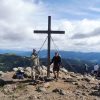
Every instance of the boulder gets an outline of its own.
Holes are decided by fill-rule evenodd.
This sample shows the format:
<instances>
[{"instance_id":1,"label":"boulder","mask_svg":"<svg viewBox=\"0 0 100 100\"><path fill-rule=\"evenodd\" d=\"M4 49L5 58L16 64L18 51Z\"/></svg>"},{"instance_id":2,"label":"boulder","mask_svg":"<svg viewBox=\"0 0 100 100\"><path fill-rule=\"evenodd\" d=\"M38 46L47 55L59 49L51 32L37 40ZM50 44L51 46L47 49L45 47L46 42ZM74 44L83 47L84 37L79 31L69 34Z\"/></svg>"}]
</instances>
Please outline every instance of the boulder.
<instances>
[{"instance_id":1,"label":"boulder","mask_svg":"<svg viewBox=\"0 0 100 100\"><path fill-rule=\"evenodd\" d=\"M96 80L93 76L89 75L84 77L80 80L88 81L87 82L91 83L95 83Z\"/></svg>"},{"instance_id":2,"label":"boulder","mask_svg":"<svg viewBox=\"0 0 100 100\"><path fill-rule=\"evenodd\" d=\"M19 71L24 72L24 68L23 67L19 67L17 68L13 68L14 73L15 72Z\"/></svg>"},{"instance_id":3,"label":"boulder","mask_svg":"<svg viewBox=\"0 0 100 100\"><path fill-rule=\"evenodd\" d=\"M68 78L64 80L66 81L64 82L77 82L77 80L73 78Z\"/></svg>"},{"instance_id":4,"label":"boulder","mask_svg":"<svg viewBox=\"0 0 100 100\"><path fill-rule=\"evenodd\" d=\"M37 97L32 95L31 94L28 98L28 100L32 100L37 99Z\"/></svg>"},{"instance_id":5,"label":"boulder","mask_svg":"<svg viewBox=\"0 0 100 100\"><path fill-rule=\"evenodd\" d=\"M79 75L76 76L77 80L81 80L83 77L83 75L81 75L77 76Z\"/></svg>"},{"instance_id":6,"label":"boulder","mask_svg":"<svg viewBox=\"0 0 100 100\"><path fill-rule=\"evenodd\" d=\"M73 72L69 72L72 77L73 75L73 77L77 75Z\"/></svg>"},{"instance_id":7,"label":"boulder","mask_svg":"<svg viewBox=\"0 0 100 100\"><path fill-rule=\"evenodd\" d=\"M18 67L18 71L19 70L23 71L25 69L22 67Z\"/></svg>"},{"instance_id":8,"label":"boulder","mask_svg":"<svg viewBox=\"0 0 100 100\"><path fill-rule=\"evenodd\" d=\"M41 92L46 92L46 89L44 87L40 86L39 85L36 89L36 91Z\"/></svg>"},{"instance_id":9,"label":"boulder","mask_svg":"<svg viewBox=\"0 0 100 100\"><path fill-rule=\"evenodd\" d=\"M31 73L27 72L25 72L24 75L25 78L31 78Z\"/></svg>"},{"instance_id":10,"label":"boulder","mask_svg":"<svg viewBox=\"0 0 100 100\"><path fill-rule=\"evenodd\" d=\"M18 87L15 85L5 85L3 91L5 94L13 93L16 89Z\"/></svg>"},{"instance_id":11,"label":"boulder","mask_svg":"<svg viewBox=\"0 0 100 100\"><path fill-rule=\"evenodd\" d=\"M87 84L81 84L83 85L79 84L78 83L77 88L86 89L88 89Z\"/></svg>"},{"instance_id":12,"label":"boulder","mask_svg":"<svg viewBox=\"0 0 100 100\"><path fill-rule=\"evenodd\" d=\"M4 86L6 83L3 79L0 79L0 86Z\"/></svg>"},{"instance_id":13,"label":"boulder","mask_svg":"<svg viewBox=\"0 0 100 100\"><path fill-rule=\"evenodd\" d=\"M53 73L53 68L50 68L50 73Z\"/></svg>"},{"instance_id":14,"label":"boulder","mask_svg":"<svg viewBox=\"0 0 100 100\"><path fill-rule=\"evenodd\" d=\"M48 88L50 87L50 83L48 82L47 82L43 84L43 87Z\"/></svg>"},{"instance_id":15,"label":"boulder","mask_svg":"<svg viewBox=\"0 0 100 100\"><path fill-rule=\"evenodd\" d=\"M55 79L51 77L44 77L44 80L47 82L53 81Z\"/></svg>"},{"instance_id":16,"label":"boulder","mask_svg":"<svg viewBox=\"0 0 100 100\"><path fill-rule=\"evenodd\" d=\"M79 85L79 83L77 82L72 82L73 85Z\"/></svg>"},{"instance_id":17,"label":"boulder","mask_svg":"<svg viewBox=\"0 0 100 100\"><path fill-rule=\"evenodd\" d=\"M17 75L15 73L12 77L13 79L17 79Z\"/></svg>"},{"instance_id":18,"label":"boulder","mask_svg":"<svg viewBox=\"0 0 100 100\"><path fill-rule=\"evenodd\" d=\"M66 95L66 92L65 91L61 89L59 93L59 94L64 95Z\"/></svg>"},{"instance_id":19,"label":"boulder","mask_svg":"<svg viewBox=\"0 0 100 100\"><path fill-rule=\"evenodd\" d=\"M100 90L100 84L97 85L93 87L91 88L95 90Z\"/></svg>"},{"instance_id":20,"label":"boulder","mask_svg":"<svg viewBox=\"0 0 100 100\"><path fill-rule=\"evenodd\" d=\"M18 68L13 68L13 71L16 72L18 71Z\"/></svg>"},{"instance_id":21,"label":"boulder","mask_svg":"<svg viewBox=\"0 0 100 100\"><path fill-rule=\"evenodd\" d=\"M26 69L24 71L24 77L27 78L31 78L32 74L32 70L31 67L26 67ZM33 68L33 76L35 76L35 72Z\"/></svg>"},{"instance_id":22,"label":"boulder","mask_svg":"<svg viewBox=\"0 0 100 100\"><path fill-rule=\"evenodd\" d=\"M61 90L57 88L53 90L52 91L52 92L59 93L60 91Z\"/></svg>"},{"instance_id":23,"label":"boulder","mask_svg":"<svg viewBox=\"0 0 100 100\"><path fill-rule=\"evenodd\" d=\"M47 75L47 70L43 69L40 70L40 75L45 76Z\"/></svg>"},{"instance_id":24,"label":"boulder","mask_svg":"<svg viewBox=\"0 0 100 100\"><path fill-rule=\"evenodd\" d=\"M31 67L27 67L26 66L25 71L31 72L32 68L31 70Z\"/></svg>"},{"instance_id":25,"label":"boulder","mask_svg":"<svg viewBox=\"0 0 100 100\"><path fill-rule=\"evenodd\" d=\"M37 66L33 66L33 72L34 80L37 75L39 79L39 76L43 77L47 75L47 71L45 67L45 66L40 67L42 66L35 67ZM31 67L27 67L24 72L25 76L30 78L31 77L32 71ZM43 68L42 69L42 67L43 67Z\"/></svg>"},{"instance_id":26,"label":"boulder","mask_svg":"<svg viewBox=\"0 0 100 100\"><path fill-rule=\"evenodd\" d=\"M82 95L82 91L78 90L76 90L75 93L75 95L79 95L77 96Z\"/></svg>"},{"instance_id":27,"label":"boulder","mask_svg":"<svg viewBox=\"0 0 100 100\"><path fill-rule=\"evenodd\" d=\"M60 71L64 72L65 74L69 72L64 68L60 68Z\"/></svg>"},{"instance_id":28,"label":"boulder","mask_svg":"<svg viewBox=\"0 0 100 100\"><path fill-rule=\"evenodd\" d=\"M42 64L42 69L47 70L47 67L43 65Z\"/></svg>"},{"instance_id":29,"label":"boulder","mask_svg":"<svg viewBox=\"0 0 100 100\"><path fill-rule=\"evenodd\" d=\"M66 95L66 92L64 90L56 88L57 89L55 89L51 92L59 93L61 95Z\"/></svg>"},{"instance_id":30,"label":"boulder","mask_svg":"<svg viewBox=\"0 0 100 100\"><path fill-rule=\"evenodd\" d=\"M96 91L93 91L89 94L95 96L99 96L100 98L100 91L94 90Z\"/></svg>"},{"instance_id":31,"label":"boulder","mask_svg":"<svg viewBox=\"0 0 100 100\"><path fill-rule=\"evenodd\" d=\"M84 81L89 82L92 80L90 78L86 77L85 77L81 79Z\"/></svg>"},{"instance_id":32,"label":"boulder","mask_svg":"<svg viewBox=\"0 0 100 100\"><path fill-rule=\"evenodd\" d=\"M2 71L0 71L0 76L3 76L4 74L4 72Z\"/></svg>"}]
</instances>

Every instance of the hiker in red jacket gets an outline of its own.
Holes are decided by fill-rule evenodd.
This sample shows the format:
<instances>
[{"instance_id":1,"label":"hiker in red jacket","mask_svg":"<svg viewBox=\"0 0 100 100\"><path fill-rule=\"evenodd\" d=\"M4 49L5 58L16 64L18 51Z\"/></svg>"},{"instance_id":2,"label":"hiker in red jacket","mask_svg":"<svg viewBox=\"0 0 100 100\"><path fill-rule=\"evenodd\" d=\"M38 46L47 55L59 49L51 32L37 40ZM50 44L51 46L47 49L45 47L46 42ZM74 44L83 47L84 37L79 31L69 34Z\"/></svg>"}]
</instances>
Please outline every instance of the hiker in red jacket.
<instances>
[{"instance_id":1,"label":"hiker in red jacket","mask_svg":"<svg viewBox=\"0 0 100 100\"><path fill-rule=\"evenodd\" d=\"M60 57L58 52L55 52L55 55L52 60L51 63L53 63L53 68L54 78L57 79L58 79L59 75L59 73L61 62L61 57Z\"/></svg>"}]
</instances>

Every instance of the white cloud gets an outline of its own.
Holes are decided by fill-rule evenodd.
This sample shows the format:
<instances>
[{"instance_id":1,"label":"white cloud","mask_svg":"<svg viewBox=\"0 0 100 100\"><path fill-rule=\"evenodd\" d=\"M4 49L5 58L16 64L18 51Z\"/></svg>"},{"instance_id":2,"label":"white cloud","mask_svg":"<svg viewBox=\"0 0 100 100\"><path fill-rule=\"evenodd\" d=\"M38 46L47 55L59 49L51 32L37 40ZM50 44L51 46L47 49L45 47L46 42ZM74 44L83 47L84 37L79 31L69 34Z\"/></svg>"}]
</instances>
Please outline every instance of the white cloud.
<instances>
[{"instance_id":1,"label":"white cloud","mask_svg":"<svg viewBox=\"0 0 100 100\"><path fill-rule=\"evenodd\" d=\"M40 39L40 36L34 35L33 32L34 27L39 23L39 20L37 20L42 18L38 16L40 15L39 14L45 15L40 11L44 10L44 7L42 3L38 3L30 2L27 0L0 0L0 42L1 48L13 49L18 48L16 49L21 48L26 48L26 47L29 48L27 47L28 45L30 49L30 44L32 47L32 43L34 48L35 45L34 42L36 43L34 39ZM32 0L34 1L36 0ZM40 23L41 25L41 22Z\"/></svg>"},{"instance_id":2,"label":"white cloud","mask_svg":"<svg viewBox=\"0 0 100 100\"><path fill-rule=\"evenodd\" d=\"M64 30L65 28L66 32L65 36L61 36L61 34L58 38L57 36L55 37L54 37L58 43L58 44L62 45L59 47L64 50L68 50L81 51L85 52L94 51L92 52L99 51L100 49L100 38L99 40L100 36L100 21L99 19L95 20L83 19L84 20L70 21L66 20L62 21L62 23L60 27L62 26ZM72 37L76 36L75 37L77 38L72 38ZM76 37L77 35L79 38Z\"/></svg>"},{"instance_id":3,"label":"white cloud","mask_svg":"<svg viewBox=\"0 0 100 100\"><path fill-rule=\"evenodd\" d=\"M43 2L43 0L0 0L0 48L5 49L14 49L21 50L26 49L24 50L29 50L33 48L40 48L47 35L40 35L33 34L33 29L47 29L48 24L47 23L47 17L49 14L49 10L48 10ZM92 20L85 18L81 20L72 20L62 19L58 20L55 16L53 16L52 27L52 29L63 30L67 31L65 35L52 35L53 39L54 39L56 44L58 45L59 49L63 50L82 51L100 51L100 44L99 35L97 36L95 35L96 29L100 28L100 19ZM71 37L78 34L82 34L86 36L86 38L76 39L71 39ZM46 49L47 44L43 47ZM54 46L52 46L52 49L54 49ZM87 37L90 36L92 37Z\"/></svg>"}]
</instances>

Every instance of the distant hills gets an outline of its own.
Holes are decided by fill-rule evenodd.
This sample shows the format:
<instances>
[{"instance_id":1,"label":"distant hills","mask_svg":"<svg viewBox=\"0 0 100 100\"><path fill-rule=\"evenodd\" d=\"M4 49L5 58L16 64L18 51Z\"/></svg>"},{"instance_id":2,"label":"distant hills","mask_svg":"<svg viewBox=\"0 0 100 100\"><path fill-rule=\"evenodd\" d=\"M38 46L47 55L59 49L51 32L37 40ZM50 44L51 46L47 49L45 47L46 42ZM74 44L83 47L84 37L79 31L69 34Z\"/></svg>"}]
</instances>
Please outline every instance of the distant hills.
<instances>
[{"instance_id":1,"label":"distant hills","mask_svg":"<svg viewBox=\"0 0 100 100\"><path fill-rule=\"evenodd\" d=\"M4 49L0 49L0 54L8 54L6 53L11 54L13 54L21 56L25 56L29 57L31 55L31 51L25 51L21 50L23 51L19 50L21 51L15 50L10 50Z\"/></svg>"},{"instance_id":2,"label":"distant hills","mask_svg":"<svg viewBox=\"0 0 100 100\"><path fill-rule=\"evenodd\" d=\"M100 53L94 52L86 53L80 52L66 51L59 51L60 54L62 58L69 59L83 60L85 60L93 62L100 63ZM46 50L44 50L40 52L40 57L43 58L45 54L46 55L47 54ZM53 56L55 52L55 51L52 50L51 53L51 57L53 57Z\"/></svg>"},{"instance_id":3,"label":"distant hills","mask_svg":"<svg viewBox=\"0 0 100 100\"><path fill-rule=\"evenodd\" d=\"M18 55L6 53L7 54L0 54L0 71L13 71L11 70L15 67L24 67L31 66L31 61L30 57L18 56ZM92 68L93 70L94 63L92 63L88 61L82 60L71 59L67 59L63 58L62 61L62 66L66 68L67 70L72 71L78 73L84 73L85 69L85 64L88 64L89 68L89 72L91 72ZM40 65L44 65L47 66L47 58L40 58Z\"/></svg>"},{"instance_id":4,"label":"distant hills","mask_svg":"<svg viewBox=\"0 0 100 100\"><path fill-rule=\"evenodd\" d=\"M83 60L91 61L92 62L100 63L100 53L95 52L85 53L81 52L67 51L61 51L59 52L62 58L69 59ZM32 52L30 51L24 51L10 50L0 50L0 54L9 53L19 55L19 56L23 56L30 57ZM47 56L47 50L44 50L40 51L39 55L41 59L42 58L46 58ZM53 49L51 52L51 58L52 58L55 52Z\"/></svg>"},{"instance_id":5,"label":"distant hills","mask_svg":"<svg viewBox=\"0 0 100 100\"><path fill-rule=\"evenodd\" d=\"M30 64L31 62L29 57L26 57L18 56L14 54L0 54L0 72L1 70L4 71L10 71L15 67L19 67L20 66L25 67L30 66Z\"/></svg>"}]
</instances>

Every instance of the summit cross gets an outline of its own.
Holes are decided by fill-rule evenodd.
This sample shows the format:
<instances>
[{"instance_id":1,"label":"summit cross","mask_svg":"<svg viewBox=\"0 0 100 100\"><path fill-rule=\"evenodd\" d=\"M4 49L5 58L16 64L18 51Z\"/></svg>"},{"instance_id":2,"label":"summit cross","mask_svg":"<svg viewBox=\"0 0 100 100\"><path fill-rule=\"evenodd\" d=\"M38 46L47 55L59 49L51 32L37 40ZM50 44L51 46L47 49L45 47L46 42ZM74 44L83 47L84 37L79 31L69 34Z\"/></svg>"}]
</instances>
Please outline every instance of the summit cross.
<instances>
[{"instance_id":1,"label":"summit cross","mask_svg":"<svg viewBox=\"0 0 100 100\"><path fill-rule=\"evenodd\" d=\"M50 54L51 40L51 34L64 34L65 32L66 31L61 31L51 30L51 16L48 16L48 30L34 30L34 33L39 34L48 34L48 51L47 56L48 54L48 60L47 73L47 77L50 77Z\"/></svg>"}]
</instances>

